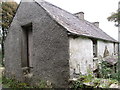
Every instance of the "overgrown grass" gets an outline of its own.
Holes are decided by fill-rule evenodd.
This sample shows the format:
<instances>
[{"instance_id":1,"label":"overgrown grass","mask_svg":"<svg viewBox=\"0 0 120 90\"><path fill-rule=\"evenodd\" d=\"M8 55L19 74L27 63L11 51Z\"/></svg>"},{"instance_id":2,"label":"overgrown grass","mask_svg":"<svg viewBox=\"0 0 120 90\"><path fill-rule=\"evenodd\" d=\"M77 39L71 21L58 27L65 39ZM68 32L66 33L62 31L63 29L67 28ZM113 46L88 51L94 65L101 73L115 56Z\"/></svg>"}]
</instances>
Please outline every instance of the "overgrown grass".
<instances>
[{"instance_id":1,"label":"overgrown grass","mask_svg":"<svg viewBox=\"0 0 120 90\"><path fill-rule=\"evenodd\" d=\"M95 76L92 71L91 72L88 68L88 74L84 75L80 75L78 79L79 80L73 81L73 82L71 86L71 88L88 88L88 86L91 88L108 88L111 86L109 85L116 84L114 85L119 85L120 83L118 82L120 79L119 80L120 77L117 77L120 75L118 71L116 71L116 74L113 69L109 67L109 65L105 62L103 62L99 65L101 65L101 70L100 68L98 74L99 72L100 76L99 78L95 77Z\"/></svg>"},{"instance_id":2,"label":"overgrown grass","mask_svg":"<svg viewBox=\"0 0 120 90\"><path fill-rule=\"evenodd\" d=\"M52 88L50 87L49 87L45 81L39 81L39 83L38 84L34 86L30 86L29 84L18 81L17 80L4 77L2 79L3 88L13 88L14 90L18 90L20 88L24 89L25 88Z\"/></svg>"},{"instance_id":3,"label":"overgrown grass","mask_svg":"<svg viewBox=\"0 0 120 90\"><path fill-rule=\"evenodd\" d=\"M120 73L119 71L118 73L118 67L116 66L114 66L110 67L108 63L104 61L99 65L101 65L101 69L99 69L99 73L101 77L101 78L108 79L114 79L120 81L120 75L119 77ZM112 68L115 68L116 67L116 73L115 70Z\"/></svg>"},{"instance_id":4,"label":"overgrown grass","mask_svg":"<svg viewBox=\"0 0 120 90\"><path fill-rule=\"evenodd\" d=\"M70 84L70 88L77 88L75 89L80 88L109 88L111 84L117 84L118 86L118 81L114 79L109 79L97 78L92 75L94 74L89 74L87 75L80 75L80 76L77 81L73 81L71 85Z\"/></svg>"},{"instance_id":5,"label":"overgrown grass","mask_svg":"<svg viewBox=\"0 0 120 90\"><path fill-rule=\"evenodd\" d=\"M2 80L3 88L27 88L29 86L25 83L22 83L13 79L9 79L9 78L2 77Z\"/></svg>"}]
</instances>

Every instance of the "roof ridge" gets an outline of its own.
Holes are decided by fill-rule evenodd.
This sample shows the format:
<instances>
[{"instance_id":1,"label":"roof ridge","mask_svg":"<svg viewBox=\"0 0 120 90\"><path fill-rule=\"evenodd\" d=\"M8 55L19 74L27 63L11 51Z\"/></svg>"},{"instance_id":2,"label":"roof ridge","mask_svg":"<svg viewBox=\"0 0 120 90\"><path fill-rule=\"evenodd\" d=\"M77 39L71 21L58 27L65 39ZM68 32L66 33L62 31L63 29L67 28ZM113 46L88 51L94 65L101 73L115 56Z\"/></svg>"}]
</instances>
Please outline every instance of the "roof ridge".
<instances>
[{"instance_id":1,"label":"roof ridge","mask_svg":"<svg viewBox=\"0 0 120 90\"><path fill-rule=\"evenodd\" d=\"M39 3L43 2L47 2L43 0L33 0L36 2L41 2Z\"/></svg>"},{"instance_id":2,"label":"roof ridge","mask_svg":"<svg viewBox=\"0 0 120 90\"><path fill-rule=\"evenodd\" d=\"M72 33L77 34L83 36L89 37L93 38L92 37L108 41L115 42L119 42L116 40L106 33L101 29L95 26L90 22L86 20L81 20L76 17L76 16L69 12L59 7L57 7L57 6L43 0L34 0L37 4L41 6L50 16L52 18L58 23L62 26L67 30Z\"/></svg>"},{"instance_id":3,"label":"roof ridge","mask_svg":"<svg viewBox=\"0 0 120 90\"><path fill-rule=\"evenodd\" d=\"M89 25L91 26L97 28L97 31L98 31L98 29L101 30L105 34L108 36L112 39L116 41L114 38L112 38L110 35L107 34L105 31L103 31L102 29L96 26L92 23L86 20L85 21L89 23L86 23L86 24L90 23ZM95 29L96 30L96 29Z\"/></svg>"}]
</instances>

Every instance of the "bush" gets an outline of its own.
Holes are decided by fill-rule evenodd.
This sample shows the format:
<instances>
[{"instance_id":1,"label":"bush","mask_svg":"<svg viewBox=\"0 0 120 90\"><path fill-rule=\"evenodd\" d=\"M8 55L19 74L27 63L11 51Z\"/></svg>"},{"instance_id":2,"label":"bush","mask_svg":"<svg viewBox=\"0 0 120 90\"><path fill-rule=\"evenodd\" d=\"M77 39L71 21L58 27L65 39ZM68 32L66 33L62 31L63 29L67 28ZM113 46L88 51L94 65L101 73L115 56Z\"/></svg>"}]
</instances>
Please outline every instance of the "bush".
<instances>
[{"instance_id":1,"label":"bush","mask_svg":"<svg viewBox=\"0 0 120 90\"><path fill-rule=\"evenodd\" d=\"M116 72L112 72L114 71L113 68L116 68L114 66L110 67L110 66L107 62L103 61L101 64L101 69L99 69L99 73L101 78L110 79L110 78L113 79L120 80L119 74L120 76L119 72L114 73Z\"/></svg>"}]
</instances>

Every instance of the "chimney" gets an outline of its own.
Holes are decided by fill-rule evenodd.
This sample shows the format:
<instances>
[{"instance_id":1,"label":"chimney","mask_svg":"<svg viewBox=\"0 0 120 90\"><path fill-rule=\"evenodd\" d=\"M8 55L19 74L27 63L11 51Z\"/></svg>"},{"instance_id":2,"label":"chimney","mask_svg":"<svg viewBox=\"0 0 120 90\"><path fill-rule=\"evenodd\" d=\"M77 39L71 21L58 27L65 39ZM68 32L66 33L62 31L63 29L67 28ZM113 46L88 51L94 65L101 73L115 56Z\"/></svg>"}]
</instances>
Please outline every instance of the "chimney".
<instances>
[{"instance_id":1,"label":"chimney","mask_svg":"<svg viewBox=\"0 0 120 90\"><path fill-rule=\"evenodd\" d=\"M84 20L84 12L77 12L79 13L75 13L74 15L79 18L79 19Z\"/></svg>"},{"instance_id":2,"label":"chimney","mask_svg":"<svg viewBox=\"0 0 120 90\"><path fill-rule=\"evenodd\" d=\"M93 22L93 23L95 26L99 27L99 22Z\"/></svg>"}]
</instances>

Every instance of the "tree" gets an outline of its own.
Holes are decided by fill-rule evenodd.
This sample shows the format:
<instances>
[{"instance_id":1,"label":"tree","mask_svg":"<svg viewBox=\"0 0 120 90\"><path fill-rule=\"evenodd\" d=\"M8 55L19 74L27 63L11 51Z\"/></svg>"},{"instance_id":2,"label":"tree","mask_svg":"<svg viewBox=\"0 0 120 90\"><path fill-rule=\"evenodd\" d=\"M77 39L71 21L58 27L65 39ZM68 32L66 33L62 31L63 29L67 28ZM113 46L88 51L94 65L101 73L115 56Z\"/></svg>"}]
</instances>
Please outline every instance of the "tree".
<instances>
[{"instance_id":1,"label":"tree","mask_svg":"<svg viewBox=\"0 0 120 90\"><path fill-rule=\"evenodd\" d=\"M4 51L4 42L8 32L8 28L9 28L11 23L16 11L16 9L18 5L16 2L12 1L10 2L1 2L0 5L1 6L0 13L0 17L1 15L0 20L1 33L2 37L1 41L2 43L2 65L3 65Z\"/></svg>"},{"instance_id":2,"label":"tree","mask_svg":"<svg viewBox=\"0 0 120 90\"><path fill-rule=\"evenodd\" d=\"M120 63L120 1L118 4L118 11L117 12L112 14L112 15L107 18L109 22L110 21L111 21L115 22L115 26L119 27L118 28L118 37L119 47L118 51L119 49L118 54L118 80L120 83L120 74L119 76L120 72L120 67L119 69Z\"/></svg>"},{"instance_id":3,"label":"tree","mask_svg":"<svg viewBox=\"0 0 120 90\"><path fill-rule=\"evenodd\" d=\"M111 21L115 22L115 26L119 27L118 26L120 25L119 21L120 23L120 14L119 10L115 13L116 12L112 13L112 15L107 18L109 20L107 21Z\"/></svg>"},{"instance_id":4,"label":"tree","mask_svg":"<svg viewBox=\"0 0 120 90\"><path fill-rule=\"evenodd\" d=\"M112 21L115 22L115 26L119 27L120 25L120 2L118 2L118 8L117 12L112 13L110 17L109 15L108 19L107 17L108 21Z\"/></svg>"}]
</instances>

